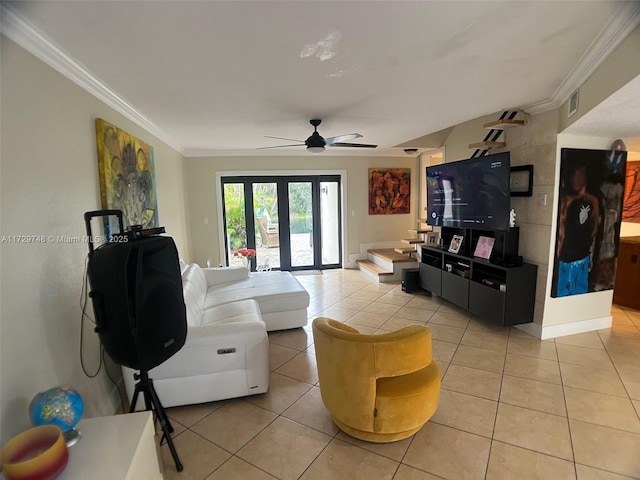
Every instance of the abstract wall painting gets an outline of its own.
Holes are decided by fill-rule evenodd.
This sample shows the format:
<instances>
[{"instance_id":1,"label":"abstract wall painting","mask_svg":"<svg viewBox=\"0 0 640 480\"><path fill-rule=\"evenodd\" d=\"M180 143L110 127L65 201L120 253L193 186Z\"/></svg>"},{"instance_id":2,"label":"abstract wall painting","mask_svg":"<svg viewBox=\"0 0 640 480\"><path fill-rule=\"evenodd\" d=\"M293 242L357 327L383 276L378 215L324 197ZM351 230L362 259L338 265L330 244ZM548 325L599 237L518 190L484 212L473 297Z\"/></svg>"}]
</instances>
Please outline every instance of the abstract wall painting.
<instances>
[{"instance_id":1,"label":"abstract wall painting","mask_svg":"<svg viewBox=\"0 0 640 480\"><path fill-rule=\"evenodd\" d=\"M561 165L555 254L551 296L560 297L614 289L616 262L618 252L620 225L622 220L623 198L626 164L626 152L614 152L607 150L595 150L563 148L561 152Z\"/></svg>"},{"instance_id":2,"label":"abstract wall painting","mask_svg":"<svg viewBox=\"0 0 640 480\"><path fill-rule=\"evenodd\" d=\"M640 223L640 161L627 162L625 188L622 218L622 221L629 222Z\"/></svg>"},{"instance_id":3,"label":"abstract wall painting","mask_svg":"<svg viewBox=\"0 0 640 480\"><path fill-rule=\"evenodd\" d=\"M143 229L159 227L153 148L139 139L104 120L97 118L96 123L96 130L102 209L113 209L122 211L125 228L134 225L141 225ZM117 219L109 217L109 223L105 227L106 233L118 233Z\"/></svg>"},{"instance_id":4,"label":"abstract wall painting","mask_svg":"<svg viewBox=\"0 0 640 480\"><path fill-rule=\"evenodd\" d=\"M411 199L410 195L411 177L411 168L369 168L369 215L390 214L406 214L410 213L410 207Z\"/></svg>"}]
</instances>

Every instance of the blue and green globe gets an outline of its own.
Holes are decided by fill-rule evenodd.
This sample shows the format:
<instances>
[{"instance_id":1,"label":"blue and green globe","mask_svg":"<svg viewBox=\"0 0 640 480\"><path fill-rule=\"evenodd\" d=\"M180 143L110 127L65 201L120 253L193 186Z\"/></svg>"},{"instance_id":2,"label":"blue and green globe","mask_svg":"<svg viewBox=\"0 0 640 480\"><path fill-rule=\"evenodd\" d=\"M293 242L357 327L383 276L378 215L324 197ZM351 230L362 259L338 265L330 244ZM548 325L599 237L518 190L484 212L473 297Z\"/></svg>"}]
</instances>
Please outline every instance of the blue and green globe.
<instances>
[{"instance_id":1,"label":"blue and green globe","mask_svg":"<svg viewBox=\"0 0 640 480\"><path fill-rule=\"evenodd\" d=\"M57 426L64 432L71 430L80 420L83 414L84 406L82 398L76 390L62 387L55 387L43 392L38 393L31 402L29 409L30 422L35 426L52 424Z\"/></svg>"}]
</instances>

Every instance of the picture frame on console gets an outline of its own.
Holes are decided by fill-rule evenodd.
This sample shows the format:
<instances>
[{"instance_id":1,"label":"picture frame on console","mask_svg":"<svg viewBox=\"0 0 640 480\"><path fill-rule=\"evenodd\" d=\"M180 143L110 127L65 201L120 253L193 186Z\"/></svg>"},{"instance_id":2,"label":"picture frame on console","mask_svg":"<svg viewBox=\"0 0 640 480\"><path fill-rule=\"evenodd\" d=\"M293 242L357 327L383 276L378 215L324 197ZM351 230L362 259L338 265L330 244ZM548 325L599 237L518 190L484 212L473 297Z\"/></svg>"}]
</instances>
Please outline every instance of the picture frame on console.
<instances>
[{"instance_id":1,"label":"picture frame on console","mask_svg":"<svg viewBox=\"0 0 640 480\"><path fill-rule=\"evenodd\" d=\"M439 233L435 232L431 232L433 233L428 233L426 239L426 244L430 246L437 247L439 244Z\"/></svg>"},{"instance_id":2,"label":"picture frame on console","mask_svg":"<svg viewBox=\"0 0 640 480\"><path fill-rule=\"evenodd\" d=\"M464 236L460 235L453 235L451 242L449 246L448 252L453 253L458 253L461 247L462 243L464 239Z\"/></svg>"},{"instance_id":3,"label":"picture frame on console","mask_svg":"<svg viewBox=\"0 0 640 480\"><path fill-rule=\"evenodd\" d=\"M474 257L476 257L488 260L490 259L493 246L495 242L495 238L491 237L483 236L479 236L474 253Z\"/></svg>"}]
</instances>

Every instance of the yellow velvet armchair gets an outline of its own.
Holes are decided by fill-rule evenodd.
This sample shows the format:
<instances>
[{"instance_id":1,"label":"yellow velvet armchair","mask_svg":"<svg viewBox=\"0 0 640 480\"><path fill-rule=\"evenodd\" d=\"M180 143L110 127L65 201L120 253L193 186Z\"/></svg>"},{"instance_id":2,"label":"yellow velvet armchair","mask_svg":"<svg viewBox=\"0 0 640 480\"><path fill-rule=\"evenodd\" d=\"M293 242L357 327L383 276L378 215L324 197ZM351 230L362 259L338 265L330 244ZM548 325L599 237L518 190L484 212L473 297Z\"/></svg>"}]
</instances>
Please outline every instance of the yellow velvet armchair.
<instances>
[{"instance_id":1,"label":"yellow velvet armchair","mask_svg":"<svg viewBox=\"0 0 640 480\"><path fill-rule=\"evenodd\" d=\"M379 443L392 442L409 437L421 428L435 412L439 404L441 377L439 366L432 359L431 332L427 327L418 325L409 326L388 334L372 335L360 334L356 329L332 319L322 317L314 319L312 324L321 395L324 404L331 414L336 425L347 434L362 440Z\"/></svg>"}]
</instances>

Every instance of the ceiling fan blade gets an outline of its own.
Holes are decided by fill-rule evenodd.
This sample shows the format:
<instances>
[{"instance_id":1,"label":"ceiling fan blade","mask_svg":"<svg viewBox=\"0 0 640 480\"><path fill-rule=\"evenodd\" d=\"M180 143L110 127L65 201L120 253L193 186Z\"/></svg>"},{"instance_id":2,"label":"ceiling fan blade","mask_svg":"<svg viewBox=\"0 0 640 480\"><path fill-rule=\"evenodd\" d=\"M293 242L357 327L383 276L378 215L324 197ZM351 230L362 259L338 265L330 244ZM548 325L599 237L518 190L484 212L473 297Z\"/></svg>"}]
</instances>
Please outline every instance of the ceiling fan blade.
<instances>
[{"instance_id":1,"label":"ceiling fan blade","mask_svg":"<svg viewBox=\"0 0 640 480\"><path fill-rule=\"evenodd\" d=\"M291 141L300 142L304 142L304 140L294 139L282 137L270 136L265 136L265 138L268 138L277 139Z\"/></svg>"},{"instance_id":2,"label":"ceiling fan blade","mask_svg":"<svg viewBox=\"0 0 640 480\"><path fill-rule=\"evenodd\" d=\"M299 144L281 145L276 146L262 147L256 148L259 149L266 149L281 148L286 147L303 146L307 146L303 143Z\"/></svg>"},{"instance_id":3,"label":"ceiling fan blade","mask_svg":"<svg viewBox=\"0 0 640 480\"><path fill-rule=\"evenodd\" d=\"M351 133L353 134L349 134L332 137L325 139L327 145L344 142L344 141L351 140L362 137L362 135L357 133Z\"/></svg>"},{"instance_id":4,"label":"ceiling fan blade","mask_svg":"<svg viewBox=\"0 0 640 480\"><path fill-rule=\"evenodd\" d=\"M366 148L377 148L378 145L367 144L351 143L331 143L333 144L329 144L326 146L335 147L347 147Z\"/></svg>"}]
</instances>

